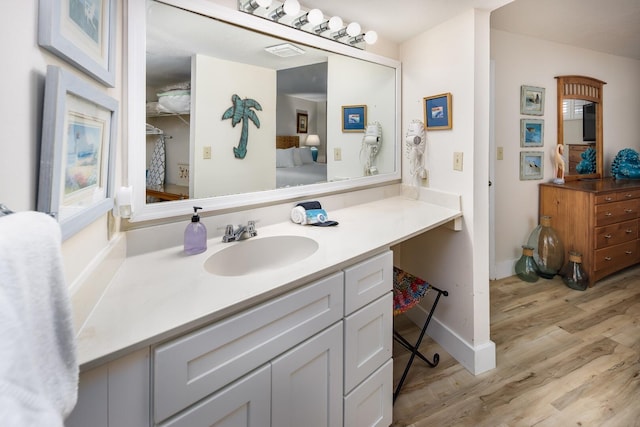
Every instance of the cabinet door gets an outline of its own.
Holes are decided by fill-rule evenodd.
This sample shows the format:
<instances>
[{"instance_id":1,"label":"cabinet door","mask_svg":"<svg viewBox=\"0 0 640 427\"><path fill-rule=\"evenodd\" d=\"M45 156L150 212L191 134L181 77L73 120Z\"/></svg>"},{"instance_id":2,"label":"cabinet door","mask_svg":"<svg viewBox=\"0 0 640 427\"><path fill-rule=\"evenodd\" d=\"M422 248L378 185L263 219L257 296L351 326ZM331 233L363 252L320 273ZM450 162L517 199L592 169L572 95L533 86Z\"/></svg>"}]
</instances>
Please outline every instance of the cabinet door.
<instances>
[{"instance_id":1,"label":"cabinet door","mask_svg":"<svg viewBox=\"0 0 640 427\"><path fill-rule=\"evenodd\" d=\"M242 378L208 398L165 422L159 426L163 427L270 427L270 365L267 365Z\"/></svg>"},{"instance_id":2,"label":"cabinet door","mask_svg":"<svg viewBox=\"0 0 640 427\"><path fill-rule=\"evenodd\" d=\"M299 345L276 359L272 363L272 425L279 427L342 427L343 411L343 374L342 321L333 326Z\"/></svg>"}]
</instances>

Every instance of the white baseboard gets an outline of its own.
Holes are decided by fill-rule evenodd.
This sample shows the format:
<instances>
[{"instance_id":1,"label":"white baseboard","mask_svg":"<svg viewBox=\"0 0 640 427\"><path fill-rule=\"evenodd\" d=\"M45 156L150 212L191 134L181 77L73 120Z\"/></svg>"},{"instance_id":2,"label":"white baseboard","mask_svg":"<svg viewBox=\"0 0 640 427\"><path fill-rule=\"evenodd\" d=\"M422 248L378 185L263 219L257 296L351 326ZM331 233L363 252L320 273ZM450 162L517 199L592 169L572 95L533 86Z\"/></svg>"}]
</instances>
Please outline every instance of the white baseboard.
<instances>
[{"instance_id":1,"label":"white baseboard","mask_svg":"<svg viewBox=\"0 0 640 427\"><path fill-rule=\"evenodd\" d=\"M431 320L426 333L440 345L465 368L474 375L477 375L495 368L496 366L496 354L495 343L490 341L475 346L471 345L442 323L434 316ZM411 321L420 327L423 325L428 313L421 306L416 306L405 314Z\"/></svg>"},{"instance_id":2,"label":"white baseboard","mask_svg":"<svg viewBox=\"0 0 640 427\"><path fill-rule=\"evenodd\" d=\"M517 262L517 258L512 260L508 260L500 262L495 264L495 275L496 275L495 279L500 279L514 275L515 275L515 263Z\"/></svg>"}]
</instances>

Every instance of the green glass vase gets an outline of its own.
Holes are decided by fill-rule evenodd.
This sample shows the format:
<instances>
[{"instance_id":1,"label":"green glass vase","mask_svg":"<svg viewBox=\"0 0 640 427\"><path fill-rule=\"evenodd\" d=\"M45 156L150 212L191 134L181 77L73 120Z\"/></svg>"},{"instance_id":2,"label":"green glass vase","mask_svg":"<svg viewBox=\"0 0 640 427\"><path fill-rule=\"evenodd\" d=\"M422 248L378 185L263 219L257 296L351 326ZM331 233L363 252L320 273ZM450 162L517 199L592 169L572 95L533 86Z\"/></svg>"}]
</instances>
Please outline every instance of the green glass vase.
<instances>
[{"instance_id":1,"label":"green glass vase","mask_svg":"<svg viewBox=\"0 0 640 427\"><path fill-rule=\"evenodd\" d=\"M515 270L517 275L521 280L532 283L538 281L539 277L539 270L537 265L533 257L533 247L524 245L522 247L522 256L518 260L515 265Z\"/></svg>"},{"instance_id":2,"label":"green glass vase","mask_svg":"<svg viewBox=\"0 0 640 427\"><path fill-rule=\"evenodd\" d=\"M551 226L551 216L542 216L540 220L540 224L533 230L528 239L527 245L534 249L533 254L534 259L538 267L540 277L547 279L552 279L560 270L563 266L564 262L564 246L557 233Z\"/></svg>"},{"instance_id":3,"label":"green glass vase","mask_svg":"<svg viewBox=\"0 0 640 427\"><path fill-rule=\"evenodd\" d=\"M569 251L569 261L562 269L559 274L566 286L572 289L583 291L586 290L589 284L589 279L587 274L582 265L582 254L575 251Z\"/></svg>"}]
</instances>

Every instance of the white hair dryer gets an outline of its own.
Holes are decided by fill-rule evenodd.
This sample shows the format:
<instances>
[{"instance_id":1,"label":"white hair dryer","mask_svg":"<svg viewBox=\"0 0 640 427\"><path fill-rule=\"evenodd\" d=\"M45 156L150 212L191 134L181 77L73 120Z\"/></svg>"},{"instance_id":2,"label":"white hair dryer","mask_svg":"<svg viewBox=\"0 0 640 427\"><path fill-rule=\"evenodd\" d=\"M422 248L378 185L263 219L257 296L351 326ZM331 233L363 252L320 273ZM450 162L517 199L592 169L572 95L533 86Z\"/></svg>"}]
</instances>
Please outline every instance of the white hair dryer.
<instances>
[{"instance_id":1,"label":"white hair dryer","mask_svg":"<svg viewBox=\"0 0 640 427\"><path fill-rule=\"evenodd\" d=\"M378 170L375 164L375 159L379 152L382 144L382 131L381 126L378 122L374 122L367 125L365 130L365 134L363 138L361 152L361 156L364 157L364 172L365 176L378 174Z\"/></svg>"},{"instance_id":2,"label":"white hair dryer","mask_svg":"<svg viewBox=\"0 0 640 427\"><path fill-rule=\"evenodd\" d=\"M409 171L412 178L412 183L415 187L419 185L419 181L427 177L427 172L424 165L424 156L426 148L426 131L423 122L419 120L414 120L409 124L405 140L405 152L408 159L410 168Z\"/></svg>"}]
</instances>

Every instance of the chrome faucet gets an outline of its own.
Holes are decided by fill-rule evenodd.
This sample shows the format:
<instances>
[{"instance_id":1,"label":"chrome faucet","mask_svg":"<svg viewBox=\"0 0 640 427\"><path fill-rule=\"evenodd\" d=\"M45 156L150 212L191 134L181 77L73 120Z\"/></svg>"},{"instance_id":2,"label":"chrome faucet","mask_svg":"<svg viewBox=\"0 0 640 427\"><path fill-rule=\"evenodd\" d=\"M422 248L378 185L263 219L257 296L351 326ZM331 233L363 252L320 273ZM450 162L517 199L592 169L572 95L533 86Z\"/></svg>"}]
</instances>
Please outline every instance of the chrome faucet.
<instances>
[{"instance_id":1,"label":"chrome faucet","mask_svg":"<svg viewBox=\"0 0 640 427\"><path fill-rule=\"evenodd\" d=\"M230 242L242 240L244 235L248 235L243 239L248 239L257 235L257 231L255 227L255 221L248 221L247 225L239 225L236 230L231 223L225 227L225 233L222 240L224 242Z\"/></svg>"}]
</instances>

